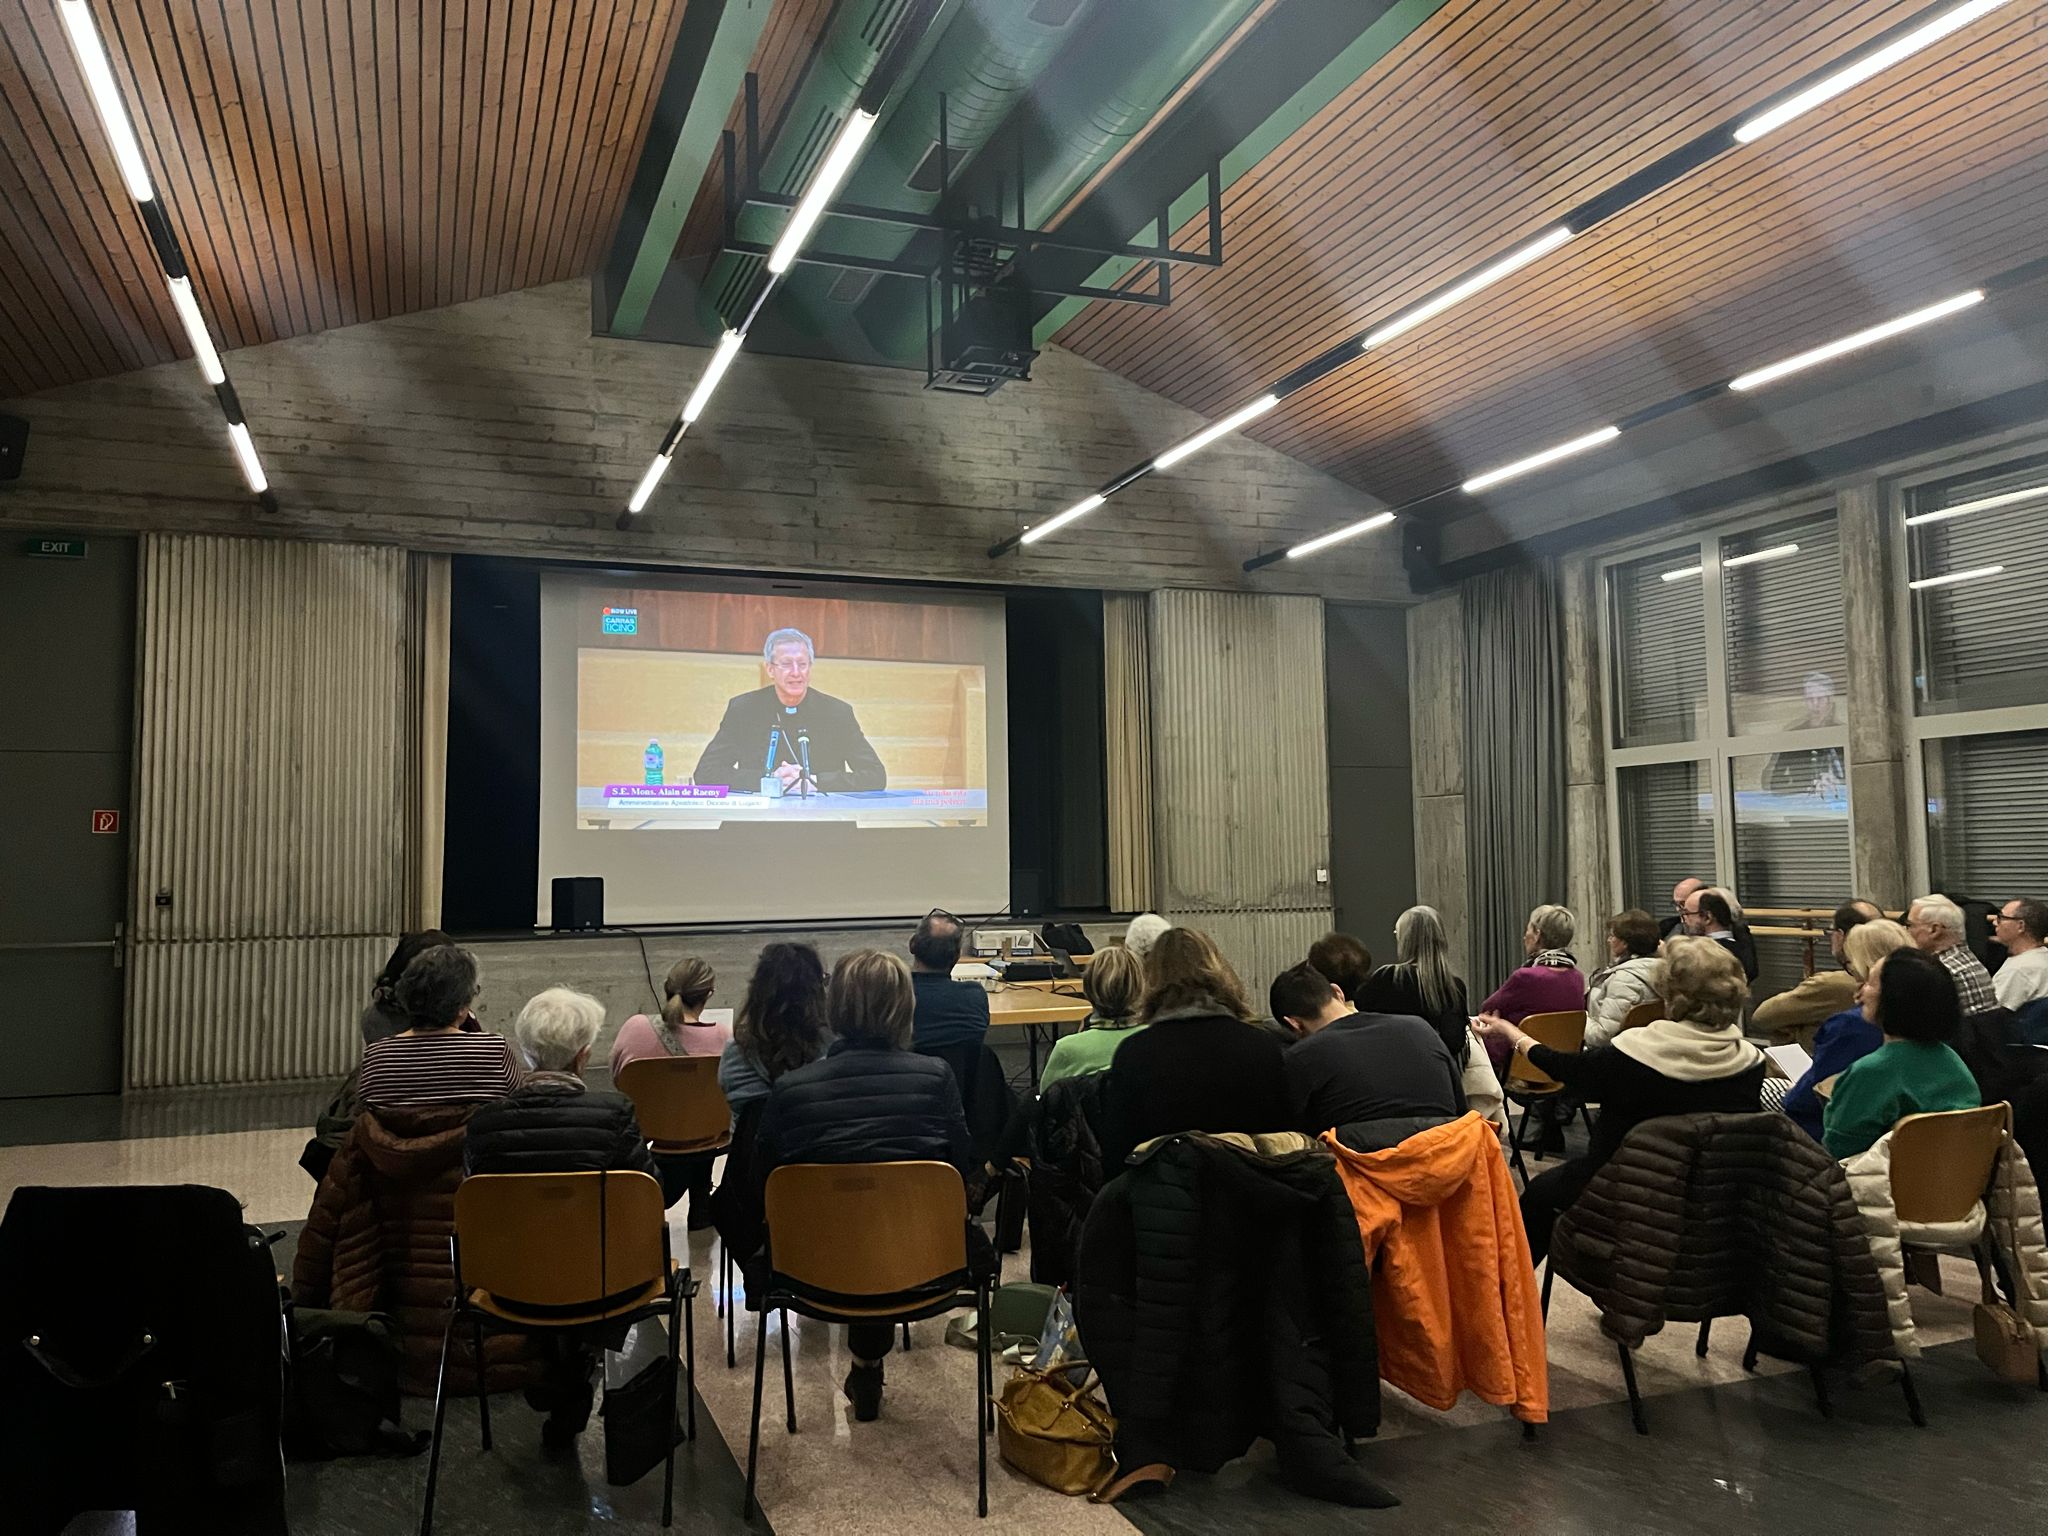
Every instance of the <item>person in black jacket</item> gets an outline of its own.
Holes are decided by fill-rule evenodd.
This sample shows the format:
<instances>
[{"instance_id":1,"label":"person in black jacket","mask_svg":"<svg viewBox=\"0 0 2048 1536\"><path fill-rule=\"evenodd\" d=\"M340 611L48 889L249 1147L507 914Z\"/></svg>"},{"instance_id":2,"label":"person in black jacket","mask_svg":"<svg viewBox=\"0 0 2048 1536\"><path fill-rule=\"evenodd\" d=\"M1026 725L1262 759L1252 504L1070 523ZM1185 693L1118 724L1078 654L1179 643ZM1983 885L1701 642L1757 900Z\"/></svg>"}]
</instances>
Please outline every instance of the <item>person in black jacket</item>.
<instances>
[{"instance_id":1,"label":"person in black jacket","mask_svg":"<svg viewBox=\"0 0 2048 1536\"><path fill-rule=\"evenodd\" d=\"M660 1177L630 1101L619 1093L589 1090L580 1076L604 1020L604 1006L594 998L561 986L540 992L523 1007L513 1027L513 1044L527 1062L529 1073L509 1096L478 1106L468 1123L463 1146L466 1174L634 1171ZM546 1335L550 1352L544 1382L527 1393L530 1405L551 1411L541 1430L544 1446L557 1450L569 1447L587 1424L593 1401L599 1341L557 1332Z\"/></svg>"},{"instance_id":2,"label":"person in black jacket","mask_svg":"<svg viewBox=\"0 0 2048 1536\"><path fill-rule=\"evenodd\" d=\"M977 1174L958 1088L945 1062L909 1050L915 1000L907 967L898 957L866 949L843 956L833 969L826 1009L836 1039L823 1058L777 1078L762 1117L753 1159L762 1190L774 1169L785 1164L932 1161L949 1163L960 1172L972 1205ZM884 1361L893 1337L891 1324L850 1325L847 1343L854 1362L843 1386L860 1421L879 1417ZM974 1243L979 1230L970 1224L969 1266L988 1263L987 1242Z\"/></svg>"},{"instance_id":3,"label":"person in black jacket","mask_svg":"<svg viewBox=\"0 0 2048 1536\"><path fill-rule=\"evenodd\" d=\"M699 785L725 785L751 793L763 778L778 778L787 791L797 793L808 770L811 789L827 793L882 790L887 787L887 770L862 730L850 703L810 688L810 673L816 657L811 639L800 630L784 628L771 632L763 646L763 661L771 679L770 685L730 698L715 734L696 764L693 779Z\"/></svg>"}]
</instances>

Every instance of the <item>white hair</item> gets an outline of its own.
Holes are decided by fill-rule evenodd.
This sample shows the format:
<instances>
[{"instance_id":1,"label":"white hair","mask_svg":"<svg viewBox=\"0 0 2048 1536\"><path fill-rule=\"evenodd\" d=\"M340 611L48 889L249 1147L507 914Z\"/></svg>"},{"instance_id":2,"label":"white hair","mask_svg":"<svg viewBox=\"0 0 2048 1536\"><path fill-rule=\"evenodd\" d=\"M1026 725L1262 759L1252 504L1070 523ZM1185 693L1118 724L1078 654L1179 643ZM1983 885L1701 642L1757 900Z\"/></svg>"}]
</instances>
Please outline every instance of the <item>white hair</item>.
<instances>
[{"instance_id":1,"label":"white hair","mask_svg":"<svg viewBox=\"0 0 2048 1536\"><path fill-rule=\"evenodd\" d=\"M811 639L805 632L795 628L786 627L774 630L767 636L763 646L763 659L765 664L773 665L775 652L781 645L800 644L806 651L809 658L815 663L815 648Z\"/></svg>"},{"instance_id":2,"label":"white hair","mask_svg":"<svg viewBox=\"0 0 2048 1536\"><path fill-rule=\"evenodd\" d=\"M1744 920L1743 908L1731 889L1723 887L1714 886L1705 888L1711 893L1717 896L1726 904L1733 919L1738 923Z\"/></svg>"},{"instance_id":3,"label":"white hair","mask_svg":"<svg viewBox=\"0 0 2048 1536\"><path fill-rule=\"evenodd\" d=\"M1575 935L1575 918L1569 910L1561 905L1545 904L1537 907L1530 912L1527 927L1535 933L1539 945L1547 949L1565 949L1571 944Z\"/></svg>"},{"instance_id":4,"label":"white hair","mask_svg":"<svg viewBox=\"0 0 2048 1536\"><path fill-rule=\"evenodd\" d=\"M1161 936L1172 928L1172 924L1157 914L1147 912L1133 918L1127 928L1125 936L1125 947L1142 960Z\"/></svg>"},{"instance_id":5,"label":"white hair","mask_svg":"<svg viewBox=\"0 0 2048 1536\"><path fill-rule=\"evenodd\" d=\"M1918 908L1923 920L1946 932L1960 936L1965 932L1965 916L1958 904L1940 893L1933 893L1917 898L1911 905Z\"/></svg>"},{"instance_id":6,"label":"white hair","mask_svg":"<svg viewBox=\"0 0 2048 1536\"><path fill-rule=\"evenodd\" d=\"M541 991L523 1006L513 1026L513 1037L532 1071L571 1071L578 1056L590 1048L605 1021L605 1006L594 997L560 985Z\"/></svg>"}]
</instances>

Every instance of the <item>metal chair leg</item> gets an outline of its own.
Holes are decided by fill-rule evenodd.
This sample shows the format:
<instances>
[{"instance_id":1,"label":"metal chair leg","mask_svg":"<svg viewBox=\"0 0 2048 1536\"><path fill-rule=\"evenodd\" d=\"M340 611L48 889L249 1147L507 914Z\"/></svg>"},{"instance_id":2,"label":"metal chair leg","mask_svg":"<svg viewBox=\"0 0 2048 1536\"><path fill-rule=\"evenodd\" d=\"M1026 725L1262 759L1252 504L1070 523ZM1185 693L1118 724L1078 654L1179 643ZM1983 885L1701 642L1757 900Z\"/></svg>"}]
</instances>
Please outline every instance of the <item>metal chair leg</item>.
<instances>
[{"instance_id":1,"label":"metal chair leg","mask_svg":"<svg viewBox=\"0 0 2048 1536\"><path fill-rule=\"evenodd\" d=\"M729 1285L731 1270L730 1252L721 1237L720 1244L721 1283L717 1293L715 1315L722 1317L726 1315L730 1287Z\"/></svg>"},{"instance_id":2,"label":"metal chair leg","mask_svg":"<svg viewBox=\"0 0 2048 1536\"><path fill-rule=\"evenodd\" d=\"M1540 1295L1541 1314L1546 1322L1554 1274L1554 1269L1546 1257L1544 1268L1544 1279Z\"/></svg>"},{"instance_id":3,"label":"metal chair leg","mask_svg":"<svg viewBox=\"0 0 2048 1536\"><path fill-rule=\"evenodd\" d=\"M1754 1327L1752 1327L1751 1335L1745 1349L1742 1361L1742 1367L1745 1372L1754 1372L1759 1354Z\"/></svg>"},{"instance_id":4,"label":"metal chair leg","mask_svg":"<svg viewBox=\"0 0 2048 1536\"><path fill-rule=\"evenodd\" d=\"M793 1373L789 1332L789 1315L786 1308L779 1312L782 1360L785 1389L786 1421L787 1432L794 1434L797 1429L793 1392Z\"/></svg>"},{"instance_id":5,"label":"metal chair leg","mask_svg":"<svg viewBox=\"0 0 2048 1536\"><path fill-rule=\"evenodd\" d=\"M977 1399L975 1412L978 1444L978 1516L985 1518L988 1511L987 1470L987 1439L990 1428L987 1415L992 1406L990 1388L993 1372L989 1333L990 1308L988 1287L984 1284L977 1290Z\"/></svg>"},{"instance_id":6,"label":"metal chair leg","mask_svg":"<svg viewBox=\"0 0 2048 1536\"><path fill-rule=\"evenodd\" d=\"M692 1288L685 1270L681 1292L676 1303L676 1310L680 1313L687 1358L686 1386L689 1394L687 1411L688 1423L686 1438L693 1443L696 1438L694 1314ZM671 1324L671 1343L673 1347L675 1329L673 1318Z\"/></svg>"},{"instance_id":7,"label":"metal chair leg","mask_svg":"<svg viewBox=\"0 0 2048 1536\"><path fill-rule=\"evenodd\" d=\"M733 1266L729 1250L722 1250L722 1262L724 1267L723 1284L726 1299L725 1312L726 1323L727 1363L728 1369L734 1368L736 1362L735 1339L736 1317L739 1301L732 1291Z\"/></svg>"},{"instance_id":8,"label":"metal chair leg","mask_svg":"<svg viewBox=\"0 0 2048 1536\"><path fill-rule=\"evenodd\" d=\"M678 1355L678 1321L682 1321L685 1331L689 1329L688 1289L685 1271L685 1282L671 1309L668 1343L670 1370L666 1417L664 1421L665 1457L662 1527L665 1531L672 1527L675 1448L674 1430L677 1406L677 1393L681 1388ZM694 1439L694 1380L687 1388L691 1395L689 1438ZM694 1361L694 1347L690 1358Z\"/></svg>"},{"instance_id":9,"label":"metal chair leg","mask_svg":"<svg viewBox=\"0 0 2048 1536\"><path fill-rule=\"evenodd\" d=\"M901 1347L906 1353L912 1348L912 1339L910 1323L906 1321L901 1324Z\"/></svg>"},{"instance_id":10,"label":"metal chair leg","mask_svg":"<svg viewBox=\"0 0 2048 1536\"><path fill-rule=\"evenodd\" d=\"M1815 1393L1819 1412L1823 1418L1831 1418L1833 1412L1823 1371L1818 1364L1808 1366L1810 1377Z\"/></svg>"},{"instance_id":11,"label":"metal chair leg","mask_svg":"<svg viewBox=\"0 0 2048 1536\"><path fill-rule=\"evenodd\" d=\"M757 1332L747 1475L742 1514L743 1521L751 1521L756 1502L757 1465L762 1396L765 1366L765 1332L768 1319L768 1312L764 1303Z\"/></svg>"},{"instance_id":12,"label":"metal chair leg","mask_svg":"<svg viewBox=\"0 0 2048 1536\"><path fill-rule=\"evenodd\" d=\"M1712 1323L1712 1318L1701 1320L1696 1341L1696 1355L1701 1358L1705 1358L1709 1351L1710 1334Z\"/></svg>"},{"instance_id":13,"label":"metal chair leg","mask_svg":"<svg viewBox=\"0 0 2048 1536\"><path fill-rule=\"evenodd\" d=\"M492 1447L492 1436L481 1315L472 1313L472 1335L481 1426L482 1450L489 1451Z\"/></svg>"},{"instance_id":14,"label":"metal chair leg","mask_svg":"<svg viewBox=\"0 0 2048 1536\"><path fill-rule=\"evenodd\" d=\"M452 1310L444 1334L437 1375L433 1427L422 1514L419 1530L421 1536L431 1536L433 1510L445 1421L447 1370L453 1331L456 1319Z\"/></svg>"},{"instance_id":15,"label":"metal chair leg","mask_svg":"<svg viewBox=\"0 0 2048 1536\"><path fill-rule=\"evenodd\" d=\"M1911 1421L1916 1427L1925 1428L1928 1424L1909 1368L1902 1361L1900 1383L1908 1408Z\"/></svg>"},{"instance_id":16,"label":"metal chair leg","mask_svg":"<svg viewBox=\"0 0 2048 1536\"><path fill-rule=\"evenodd\" d=\"M1635 1430L1639 1434L1647 1436L1649 1432L1641 1396L1639 1390L1630 1350L1625 1344L1618 1344L1617 1348L1628 1394L1631 1414Z\"/></svg>"}]
</instances>

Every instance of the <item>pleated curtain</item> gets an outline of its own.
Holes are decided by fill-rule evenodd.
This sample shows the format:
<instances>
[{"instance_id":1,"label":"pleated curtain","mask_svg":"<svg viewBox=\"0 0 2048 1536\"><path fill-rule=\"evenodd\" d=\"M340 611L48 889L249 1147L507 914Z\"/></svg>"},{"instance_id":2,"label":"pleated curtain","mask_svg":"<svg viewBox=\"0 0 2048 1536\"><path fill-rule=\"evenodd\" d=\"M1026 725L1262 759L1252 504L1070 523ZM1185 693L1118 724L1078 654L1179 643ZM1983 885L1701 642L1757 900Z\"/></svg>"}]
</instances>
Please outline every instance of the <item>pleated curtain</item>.
<instances>
[{"instance_id":1,"label":"pleated curtain","mask_svg":"<svg viewBox=\"0 0 2048 1536\"><path fill-rule=\"evenodd\" d=\"M1155 902L1152 775L1151 696L1147 595L1140 593L1108 593L1103 597L1105 689L1106 809L1110 908L1118 912L1149 911Z\"/></svg>"}]
</instances>

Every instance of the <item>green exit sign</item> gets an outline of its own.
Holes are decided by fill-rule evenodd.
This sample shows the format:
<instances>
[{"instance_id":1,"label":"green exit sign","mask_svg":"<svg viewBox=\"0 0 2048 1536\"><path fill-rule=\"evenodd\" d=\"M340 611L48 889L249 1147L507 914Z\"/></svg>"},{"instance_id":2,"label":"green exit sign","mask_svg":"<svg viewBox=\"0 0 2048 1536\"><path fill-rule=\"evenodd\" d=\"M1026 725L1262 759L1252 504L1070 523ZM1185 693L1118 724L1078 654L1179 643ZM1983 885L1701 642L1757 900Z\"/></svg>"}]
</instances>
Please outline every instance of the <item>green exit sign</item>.
<instances>
[{"instance_id":1,"label":"green exit sign","mask_svg":"<svg viewBox=\"0 0 2048 1536\"><path fill-rule=\"evenodd\" d=\"M24 552L32 557L60 559L85 559L89 548L85 539L32 538L24 542Z\"/></svg>"}]
</instances>

